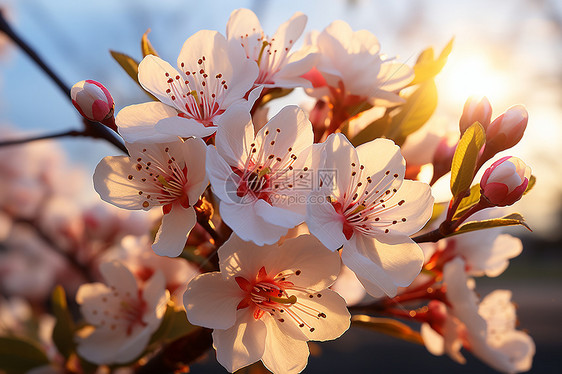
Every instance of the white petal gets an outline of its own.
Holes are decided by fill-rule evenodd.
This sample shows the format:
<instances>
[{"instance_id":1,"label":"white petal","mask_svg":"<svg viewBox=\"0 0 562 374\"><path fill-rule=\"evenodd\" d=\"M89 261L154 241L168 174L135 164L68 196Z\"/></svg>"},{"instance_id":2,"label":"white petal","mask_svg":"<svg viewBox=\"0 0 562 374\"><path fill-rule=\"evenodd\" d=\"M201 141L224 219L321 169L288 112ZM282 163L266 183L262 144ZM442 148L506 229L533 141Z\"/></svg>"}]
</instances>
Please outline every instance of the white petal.
<instances>
[{"instance_id":1,"label":"white petal","mask_svg":"<svg viewBox=\"0 0 562 374\"><path fill-rule=\"evenodd\" d=\"M145 283L142 294L142 298L146 303L146 311L143 320L146 324L158 326L166 310L169 294L166 288L166 280L161 270L156 270L152 277Z\"/></svg>"},{"instance_id":2,"label":"white petal","mask_svg":"<svg viewBox=\"0 0 562 374\"><path fill-rule=\"evenodd\" d=\"M312 202L308 204L307 209L306 223L311 233L317 237L327 248L334 251L341 247L347 240L343 233L343 224L344 220L343 216L337 213L334 208L329 202L325 201L325 196L320 194L314 194L309 197L314 198L316 202Z\"/></svg>"},{"instance_id":3,"label":"white petal","mask_svg":"<svg viewBox=\"0 0 562 374\"><path fill-rule=\"evenodd\" d=\"M93 178L94 184L94 188L103 200L121 208L135 210L143 209L142 203L146 200L139 195L139 191L144 189L138 182L145 176L135 168L136 163L132 162L128 156L108 156L101 160L96 167Z\"/></svg>"},{"instance_id":4,"label":"white petal","mask_svg":"<svg viewBox=\"0 0 562 374\"><path fill-rule=\"evenodd\" d=\"M220 272L225 278L239 276L248 280L255 278L261 268L264 264L265 259L273 254L276 255L277 245L267 246L259 246L252 242L243 240L234 233L230 237L218 250Z\"/></svg>"},{"instance_id":5,"label":"white petal","mask_svg":"<svg viewBox=\"0 0 562 374\"><path fill-rule=\"evenodd\" d=\"M376 297L385 294L391 297L396 295L397 287L404 287L409 285L419 273L423 264L424 256L419 246L408 237L399 238L392 244L383 243L375 239L354 234L350 241L343 247L342 258L345 265L355 272L358 278L365 287L368 293Z\"/></svg>"},{"instance_id":6,"label":"white petal","mask_svg":"<svg viewBox=\"0 0 562 374\"><path fill-rule=\"evenodd\" d=\"M262 358L262 362L268 369L274 373L300 373L306 366L309 354L308 346L306 341L296 340L284 334L277 326L270 317L265 320L267 327L267 333L265 345L265 351Z\"/></svg>"},{"instance_id":7,"label":"white petal","mask_svg":"<svg viewBox=\"0 0 562 374\"><path fill-rule=\"evenodd\" d=\"M88 323L97 326L104 318L102 313L99 313L100 306L102 302L102 298L111 293L111 289L104 284L100 283L90 283L88 284L84 284L80 286L76 295L76 301L80 306L80 312Z\"/></svg>"},{"instance_id":8,"label":"white petal","mask_svg":"<svg viewBox=\"0 0 562 374\"><path fill-rule=\"evenodd\" d=\"M203 138L214 134L217 130L217 126L206 126L194 119L186 118L178 116L163 119L156 123L155 128L158 132L172 136L189 137L193 136Z\"/></svg>"},{"instance_id":9,"label":"white petal","mask_svg":"<svg viewBox=\"0 0 562 374\"><path fill-rule=\"evenodd\" d=\"M394 196L384 204L388 207L393 207L378 216L381 221L387 222L386 228L389 232L378 237L382 241L386 241L387 236L402 236L414 234L420 230L427 222L431 216L433 209L433 205L434 199L432 195L430 186L422 182L408 180L404 180L397 192ZM396 221L396 224L387 224Z\"/></svg>"},{"instance_id":10,"label":"white petal","mask_svg":"<svg viewBox=\"0 0 562 374\"><path fill-rule=\"evenodd\" d=\"M175 108L175 105L170 96L165 91L169 89L169 85L167 82L170 77L176 77L180 73L167 62L154 55L148 55L139 63L138 70L138 78L139 82L143 88L152 94L163 103Z\"/></svg>"},{"instance_id":11,"label":"white petal","mask_svg":"<svg viewBox=\"0 0 562 374\"><path fill-rule=\"evenodd\" d=\"M194 206L209 183L206 174L206 166L205 164L207 147L201 138L187 138L182 145L182 153L187 169L187 176L189 188L188 193L188 197L190 205Z\"/></svg>"},{"instance_id":12,"label":"white petal","mask_svg":"<svg viewBox=\"0 0 562 374\"><path fill-rule=\"evenodd\" d=\"M234 204L223 201L220 202L220 213L225 223L228 224L237 235L244 240L253 242L259 245L268 244L272 244L278 241L281 237L287 233L288 228L269 223L257 214L256 209L252 203L246 204Z\"/></svg>"},{"instance_id":13,"label":"white petal","mask_svg":"<svg viewBox=\"0 0 562 374\"><path fill-rule=\"evenodd\" d=\"M150 142L169 142L174 141L178 138L174 135L164 134L156 130L155 124L165 118L176 117L178 112L174 108L159 102L149 102L140 104L127 106L118 113L115 119L116 124L118 127L119 133L125 141L131 143L139 141Z\"/></svg>"},{"instance_id":14,"label":"white petal","mask_svg":"<svg viewBox=\"0 0 562 374\"><path fill-rule=\"evenodd\" d=\"M121 334L117 334L109 330L95 330L88 336L78 340L77 353L88 361L97 364L112 364L127 363L132 361L138 357L145 349L153 331L146 329L135 329L132 335Z\"/></svg>"},{"instance_id":15,"label":"white petal","mask_svg":"<svg viewBox=\"0 0 562 374\"><path fill-rule=\"evenodd\" d=\"M113 286L122 293L130 293L130 295L137 295L138 289L136 279L129 269L121 263L117 261L112 261L110 262L105 262L100 265L100 271L107 285Z\"/></svg>"},{"instance_id":16,"label":"white petal","mask_svg":"<svg viewBox=\"0 0 562 374\"><path fill-rule=\"evenodd\" d=\"M399 90L405 87L414 77L414 73L412 68L404 64L395 62L382 63L378 77L380 82L380 88L386 91L394 91Z\"/></svg>"},{"instance_id":17,"label":"white petal","mask_svg":"<svg viewBox=\"0 0 562 374\"><path fill-rule=\"evenodd\" d=\"M196 224L196 213L192 207L184 208L178 203L174 203L171 210L168 214L164 214L161 225L157 233L152 249L159 255L163 256L176 257L180 255L185 245L188 236L190 232Z\"/></svg>"},{"instance_id":18,"label":"white petal","mask_svg":"<svg viewBox=\"0 0 562 374\"><path fill-rule=\"evenodd\" d=\"M429 323L423 323L420 330L421 336L423 340L425 346L428 351L432 354L437 356L441 356L445 353L444 340L442 336L430 327Z\"/></svg>"},{"instance_id":19,"label":"white petal","mask_svg":"<svg viewBox=\"0 0 562 374\"><path fill-rule=\"evenodd\" d=\"M276 312L272 317L281 331L290 336L296 339L303 340L308 340L323 341L336 339L344 333L350 327L350 315L344 299L334 291L326 289L313 294L302 292L293 291L289 294L297 297L297 303L286 309L284 313ZM300 320L294 320L288 316L289 312L298 316Z\"/></svg>"},{"instance_id":20,"label":"white petal","mask_svg":"<svg viewBox=\"0 0 562 374\"><path fill-rule=\"evenodd\" d=\"M288 239L280 246L272 249L273 255L263 259L263 263L268 273L274 275L280 272L288 270L299 271L299 276L292 275L288 280L300 287L315 290L322 290L332 285L340 271L341 261L339 254L329 250L317 239L311 235L305 234L292 239Z\"/></svg>"},{"instance_id":21,"label":"white petal","mask_svg":"<svg viewBox=\"0 0 562 374\"><path fill-rule=\"evenodd\" d=\"M241 8L233 11L232 12L226 26L226 32L228 40L237 40L239 43L242 37L248 38L248 42L257 41L257 38L260 38L263 30L255 13L248 9ZM252 45L248 47L254 47Z\"/></svg>"},{"instance_id":22,"label":"white petal","mask_svg":"<svg viewBox=\"0 0 562 374\"><path fill-rule=\"evenodd\" d=\"M313 144L313 134L312 127L303 110L296 106L292 105L285 107L268 122L258 133L256 136L257 149L263 148L265 159L272 155L283 158L286 153L298 155Z\"/></svg>"},{"instance_id":23,"label":"white petal","mask_svg":"<svg viewBox=\"0 0 562 374\"><path fill-rule=\"evenodd\" d=\"M493 244L493 246L484 267L485 272L488 277L494 277L500 275L507 268L509 264L508 260L517 256L522 252L523 246L520 239L507 234L502 234L497 237Z\"/></svg>"},{"instance_id":24,"label":"white petal","mask_svg":"<svg viewBox=\"0 0 562 374\"><path fill-rule=\"evenodd\" d=\"M218 196L220 200L229 203L237 203L241 200L237 195L237 191L240 181L240 177L234 173L232 169L224 159L219 154L213 145L208 146L206 157L206 168L208 177L214 194Z\"/></svg>"},{"instance_id":25,"label":"white petal","mask_svg":"<svg viewBox=\"0 0 562 374\"><path fill-rule=\"evenodd\" d=\"M237 105L228 109L221 117L218 121L219 127L216 134L216 149L220 156L231 166L243 169L250 150L250 145L254 140L254 132L250 114L248 109L243 106Z\"/></svg>"},{"instance_id":26,"label":"white petal","mask_svg":"<svg viewBox=\"0 0 562 374\"><path fill-rule=\"evenodd\" d=\"M217 352L217 359L221 365L231 372L235 371L250 364L260 360L264 353L267 330L263 321L254 319L252 314L245 310L238 310L237 317L235 325L229 329L225 330L213 330L213 344Z\"/></svg>"},{"instance_id":27,"label":"white petal","mask_svg":"<svg viewBox=\"0 0 562 374\"><path fill-rule=\"evenodd\" d=\"M398 173L400 179L403 179L405 168L405 162L400 152L400 148L392 140L386 139L378 138L374 140L363 144L357 147L356 150L360 161L365 168L363 172L365 176L371 176L374 181L379 181L387 170L390 170L390 174ZM381 178L378 177L380 174Z\"/></svg>"},{"instance_id":28,"label":"white petal","mask_svg":"<svg viewBox=\"0 0 562 374\"><path fill-rule=\"evenodd\" d=\"M257 214L265 221L275 225L288 228L292 228L298 225L304 221L304 216L287 209L281 207L273 206L267 202L261 199L258 199L255 204L255 210Z\"/></svg>"},{"instance_id":29,"label":"white petal","mask_svg":"<svg viewBox=\"0 0 562 374\"><path fill-rule=\"evenodd\" d=\"M234 325L236 319L237 307L245 295L234 280L225 280L218 271L199 275L191 281L190 280L187 290L184 294L183 299L184 306L190 323L208 328L223 329L227 329Z\"/></svg>"},{"instance_id":30,"label":"white petal","mask_svg":"<svg viewBox=\"0 0 562 374\"><path fill-rule=\"evenodd\" d=\"M350 198L347 194L351 187L352 175L353 171L359 167L360 163L357 153L355 149L344 135L339 133L330 135L325 142L326 161L324 167L325 170L336 170L335 181L336 183L334 187L338 187L332 192L338 199L338 201Z\"/></svg>"}]
</instances>

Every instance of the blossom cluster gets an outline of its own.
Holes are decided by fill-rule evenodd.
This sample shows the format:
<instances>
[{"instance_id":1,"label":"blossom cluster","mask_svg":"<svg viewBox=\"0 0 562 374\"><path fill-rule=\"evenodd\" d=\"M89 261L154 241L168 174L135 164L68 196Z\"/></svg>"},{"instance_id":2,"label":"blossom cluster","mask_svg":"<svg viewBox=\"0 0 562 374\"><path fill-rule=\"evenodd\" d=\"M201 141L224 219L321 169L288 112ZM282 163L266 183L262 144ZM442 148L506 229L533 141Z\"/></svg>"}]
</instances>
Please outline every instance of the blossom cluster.
<instances>
[{"instance_id":1,"label":"blossom cluster","mask_svg":"<svg viewBox=\"0 0 562 374\"><path fill-rule=\"evenodd\" d=\"M463 364L462 347L498 371L513 373L530 369L535 345L527 334L515 328L515 312L509 291L497 290L480 301L474 292L474 276L498 276L523 249L520 240L500 232L503 225L525 224L517 213L500 218L500 208L516 203L535 183L530 169L520 158L509 156L498 159L484 172L479 185L471 185L480 168L497 154L520 142L529 116L522 105L514 106L491 122L492 107L486 98L469 98L455 134L432 134L427 114L414 115L413 97L431 94L440 61L423 53L413 68L383 54L377 37L365 30L355 31L344 21L335 21L323 30L308 33L300 50L295 48L306 27L307 15L297 12L270 37L265 34L254 12L241 8L230 15L225 34L205 29L187 38L174 65L160 58L146 37L142 39L144 57L138 65L138 83L154 100L125 107L113 117L115 104L108 90L96 81L81 81L71 89L72 102L83 116L117 131L129 154L105 157L97 166L93 178L95 190L104 201L124 210L147 211L145 220L130 227L131 231L115 229L103 248L78 251L76 235L65 237L82 257L72 263L91 272L87 282L72 290L84 324L67 323L72 336L66 352L57 334L52 370L86 372L88 367L141 367L179 347L172 342L196 346L192 337L212 329L212 343L218 362L231 373L259 361L273 373L299 373L306 367L309 354L308 341L336 340L354 323L385 329L371 319L378 314L421 323L420 332L403 333L403 339L422 341L433 355L446 354ZM268 102L295 90L315 101L310 110L289 104L267 119ZM433 201L432 184L450 172L452 197L448 204ZM434 176L429 183L421 181L420 168L432 164ZM190 363L173 362L174 371Z\"/></svg>"}]
</instances>

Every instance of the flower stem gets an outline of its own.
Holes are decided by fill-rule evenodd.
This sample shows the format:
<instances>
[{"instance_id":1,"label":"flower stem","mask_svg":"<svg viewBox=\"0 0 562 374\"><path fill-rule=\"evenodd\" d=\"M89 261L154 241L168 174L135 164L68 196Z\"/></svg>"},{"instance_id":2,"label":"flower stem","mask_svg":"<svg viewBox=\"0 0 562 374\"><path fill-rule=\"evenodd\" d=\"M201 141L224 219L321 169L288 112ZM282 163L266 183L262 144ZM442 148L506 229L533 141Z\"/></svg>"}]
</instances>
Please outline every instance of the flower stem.
<instances>
[{"instance_id":1,"label":"flower stem","mask_svg":"<svg viewBox=\"0 0 562 374\"><path fill-rule=\"evenodd\" d=\"M64 96L70 100L70 87L63 82L62 80L45 62L35 51L35 50L18 35L4 17L4 13L2 9L0 9L0 31L4 33L8 37L37 64L39 68L49 76L59 89L63 92ZM123 151L124 153L128 153L126 148L122 142L116 137L114 133L105 126L99 123L84 120L85 130L80 135L96 138L104 139ZM26 141L21 142L13 144L18 144L25 143ZM68 135L59 135L63 137ZM49 136L43 137L48 138Z\"/></svg>"}]
</instances>

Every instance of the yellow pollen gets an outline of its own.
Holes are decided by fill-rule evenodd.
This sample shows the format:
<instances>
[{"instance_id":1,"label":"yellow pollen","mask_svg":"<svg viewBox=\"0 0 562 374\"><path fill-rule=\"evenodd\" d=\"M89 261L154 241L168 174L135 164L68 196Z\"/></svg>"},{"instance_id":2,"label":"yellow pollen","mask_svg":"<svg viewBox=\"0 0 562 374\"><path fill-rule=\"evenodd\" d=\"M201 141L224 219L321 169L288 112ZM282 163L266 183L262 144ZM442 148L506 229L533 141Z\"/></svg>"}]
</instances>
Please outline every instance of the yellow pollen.
<instances>
[{"instance_id":1,"label":"yellow pollen","mask_svg":"<svg viewBox=\"0 0 562 374\"><path fill-rule=\"evenodd\" d=\"M365 209L366 209L366 207L362 205L360 205L356 208L355 208L351 214L353 215L360 212Z\"/></svg>"},{"instance_id":2,"label":"yellow pollen","mask_svg":"<svg viewBox=\"0 0 562 374\"><path fill-rule=\"evenodd\" d=\"M191 92L190 90L190 93L194 98L198 106L199 104L200 106L200 103L198 95L196 90L192 90Z\"/></svg>"},{"instance_id":3,"label":"yellow pollen","mask_svg":"<svg viewBox=\"0 0 562 374\"><path fill-rule=\"evenodd\" d=\"M169 188L171 187L167 180L162 176L159 175L157 178L160 183L165 187Z\"/></svg>"},{"instance_id":4,"label":"yellow pollen","mask_svg":"<svg viewBox=\"0 0 562 374\"><path fill-rule=\"evenodd\" d=\"M272 301L283 304L295 304L297 301L297 297L293 295L287 298L283 298L271 296L267 297Z\"/></svg>"},{"instance_id":5,"label":"yellow pollen","mask_svg":"<svg viewBox=\"0 0 562 374\"><path fill-rule=\"evenodd\" d=\"M268 167L265 168L259 171L258 176L260 178L261 178L266 175L270 173L271 171L272 170Z\"/></svg>"},{"instance_id":6,"label":"yellow pollen","mask_svg":"<svg viewBox=\"0 0 562 374\"><path fill-rule=\"evenodd\" d=\"M257 60L258 68L260 65L261 59L264 51L265 49L269 44L270 43L264 40L262 43L262 46Z\"/></svg>"}]
</instances>

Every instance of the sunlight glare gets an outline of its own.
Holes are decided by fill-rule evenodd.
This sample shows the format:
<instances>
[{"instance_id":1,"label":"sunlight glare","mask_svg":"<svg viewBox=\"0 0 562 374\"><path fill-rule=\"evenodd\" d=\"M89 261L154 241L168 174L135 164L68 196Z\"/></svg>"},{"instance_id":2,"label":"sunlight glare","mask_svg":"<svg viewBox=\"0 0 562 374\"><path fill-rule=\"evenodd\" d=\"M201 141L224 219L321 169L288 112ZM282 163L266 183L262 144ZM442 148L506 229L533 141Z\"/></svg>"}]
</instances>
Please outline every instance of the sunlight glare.
<instances>
[{"instance_id":1,"label":"sunlight glare","mask_svg":"<svg viewBox=\"0 0 562 374\"><path fill-rule=\"evenodd\" d=\"M503 72L494 67L486 56L482 55L465 55L456 57L452 55L444 72L442 84L442 88L445 95L449 95L450 99L462 105L468 97L473 95L480 96L486 96L492 103L504 101L509 89L507 77Z\"/></svg>"}]
</instances>

